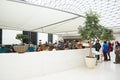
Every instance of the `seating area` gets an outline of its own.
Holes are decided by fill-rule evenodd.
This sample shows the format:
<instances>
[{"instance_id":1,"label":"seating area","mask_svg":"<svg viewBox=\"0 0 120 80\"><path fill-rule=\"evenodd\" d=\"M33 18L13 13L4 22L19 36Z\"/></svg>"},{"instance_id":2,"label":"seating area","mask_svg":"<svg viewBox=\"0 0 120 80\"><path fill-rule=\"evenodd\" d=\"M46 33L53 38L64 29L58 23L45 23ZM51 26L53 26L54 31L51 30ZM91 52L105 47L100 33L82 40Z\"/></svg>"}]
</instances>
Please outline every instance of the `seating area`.
<instances>
[{"instance_id":1,"label":"seating area","mask_svg":"<svg viewBox=\"0 0 120 80\"><path fill-rule=\"evenodd\" d=\"M88 45L88 46L83 45L85 46L83 46L81 41L81 45L80 43L79 45L80 42L77 40L72 40L70 41L66 40L65 42L59 41L54 43L50 42L52 43L48 43L47 40L45 44L44 42L42 45L42 43L38 45L30 44L26 44L22 45L18 44L10 45L2 45L1 43L0 52L1 53L7 53L18 52L22 53L23 52L34 52L45 51L60 50L76 49L90 48L89 47L89 46L88 43L83 43Z\"/></svg>"},{"instance_id":2,"label":"seating area","mask_svg":"<svg viewBox=\"0 0 120 80\"><path fill-rule=\"evenodd\" d=\"M11 45L4 45L2 46L1 44L0 49L0 53L10 53L18 51L20 52L34 52L34 50L35 52L34 47L23 46L25 47L23 49L21 45L21 48L17 48L16 44L15 46ZM20 47L20 46L19 45L19 47ZM19 49L20 50L18 50L18 49Z\"/></svg>"}]
</instances>

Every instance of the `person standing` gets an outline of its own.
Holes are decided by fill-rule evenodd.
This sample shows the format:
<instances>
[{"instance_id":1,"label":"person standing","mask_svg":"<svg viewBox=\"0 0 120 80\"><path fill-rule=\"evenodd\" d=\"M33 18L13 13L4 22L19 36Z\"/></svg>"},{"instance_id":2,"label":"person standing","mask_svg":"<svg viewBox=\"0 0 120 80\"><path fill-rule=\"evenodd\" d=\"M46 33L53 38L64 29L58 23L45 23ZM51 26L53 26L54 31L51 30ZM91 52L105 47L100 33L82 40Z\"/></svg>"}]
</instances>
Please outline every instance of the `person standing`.
<instances>
[{"instance_id":1,"label":"person standing","mask_svg":"<svg viewBox=\"0 0 120 80\"><path fill-rule=\"evenodd\" d=\"M108 61L107 55L108 53L108 45L106 41L104 41L103 48L104 61Z\"/></svg>"},{"instance_id":2,"label":"person standing","mask_svg":"<svg viewBox=\"0 0 120 80\"><path fill-rule=\"evenodd\" d=\"M115 62L113 63L118 64L119 63L120 65L120 44L117 40L115 43Z\"/></svg>"},{"instance_id":3,"label":"person standing","mask_svg":"<svg viewBox=\"0 0 120 80\"><path fill-rule=\"evenodd\" d=\"M99 44L99 40L97 40L94 46L95 46L95 50L99 52L99 51L101 47L100 42ZM100 55L96 55L97 60L99 60L100 59Z\"/></svg>"},{"instance_id":4,"label":"person standing","mask_svg":"<svg viewBox=\"0 0 120 80\"><path fill-rule=\"evenodd\" d=\"M112 45L110 41L108 44L108 59L110 62L111 58L110 54L112 47Z\"/></svg>"}]
</instances>

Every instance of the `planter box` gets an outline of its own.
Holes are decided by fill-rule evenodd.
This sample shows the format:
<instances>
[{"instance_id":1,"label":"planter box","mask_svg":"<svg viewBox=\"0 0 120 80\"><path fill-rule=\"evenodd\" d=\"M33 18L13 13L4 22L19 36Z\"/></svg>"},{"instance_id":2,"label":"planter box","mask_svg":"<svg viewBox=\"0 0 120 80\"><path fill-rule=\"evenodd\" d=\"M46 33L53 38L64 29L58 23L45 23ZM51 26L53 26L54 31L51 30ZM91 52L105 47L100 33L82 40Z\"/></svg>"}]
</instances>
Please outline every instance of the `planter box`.
<instances>
[{"instance_id":1,"label":"planter box","mask_svg":"<svg viewBox=\"0 0 120 80\"><path fill-rule=\"evenodd\" d=\"M27 51L28 50L28 46L15 46L13 47L15 51L19 53L23 53Z\"/></svg>"}]
</instances>

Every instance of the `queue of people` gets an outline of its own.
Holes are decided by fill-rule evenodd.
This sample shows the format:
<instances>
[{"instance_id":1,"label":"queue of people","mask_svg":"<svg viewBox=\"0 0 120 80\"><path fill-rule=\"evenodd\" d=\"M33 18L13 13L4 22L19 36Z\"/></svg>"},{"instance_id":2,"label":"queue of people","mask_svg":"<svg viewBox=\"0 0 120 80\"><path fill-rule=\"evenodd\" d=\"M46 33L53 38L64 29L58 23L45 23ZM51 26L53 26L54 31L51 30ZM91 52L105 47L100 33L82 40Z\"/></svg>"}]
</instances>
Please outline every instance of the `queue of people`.
<instances>
[{"instance_id":1,"label":"queue of people","mask_svg":"<svg viewBox=\"0 0 120 80\"><path fill-rule=\"evenodd\" d=\"M115 56L115 62L113 63L118 64L120 64L120 43L117 41L114 42L116 43L113 43L105 41L104 42L102 46L99 42L99 40L97 40L94 46L95 50L99 52L100 50L101 49L103 54L104 60L105 61L111 61L111 55L110 55L113 50L114 50ZM101 59L100 58L100 56L98 55L96 55L97 60ZM101 47L102 47L103 48L101 48Z\"/></svg>"}]
</instances>

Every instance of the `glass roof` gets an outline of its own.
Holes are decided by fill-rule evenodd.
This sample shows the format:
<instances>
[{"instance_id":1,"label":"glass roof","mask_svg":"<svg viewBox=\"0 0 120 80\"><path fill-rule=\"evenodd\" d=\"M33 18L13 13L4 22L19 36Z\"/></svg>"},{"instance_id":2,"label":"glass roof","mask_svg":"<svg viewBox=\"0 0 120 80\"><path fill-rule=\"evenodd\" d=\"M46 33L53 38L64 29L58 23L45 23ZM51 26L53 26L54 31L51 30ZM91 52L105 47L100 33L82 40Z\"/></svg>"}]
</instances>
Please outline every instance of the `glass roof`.
<instances>
[{"instance_id":1,"label":"glass roof","mask_svg":"<svg viewBox=\"0 0 120 80\"><path fill-rule=\"evenodd\" d=\"M116 28L120 27L120 0L21 0L19 1L24 1L29 3L31 4L35 4L45 7L47 7L63 11L70 13L72 13L78 15L83 15L84 17L84 13L91 10L94 11L96 11L100 16L100 23L105 26L108 27L112 27Z\"/></svg>"}]
</instances>

